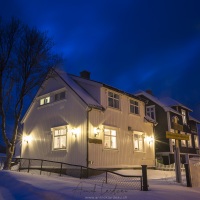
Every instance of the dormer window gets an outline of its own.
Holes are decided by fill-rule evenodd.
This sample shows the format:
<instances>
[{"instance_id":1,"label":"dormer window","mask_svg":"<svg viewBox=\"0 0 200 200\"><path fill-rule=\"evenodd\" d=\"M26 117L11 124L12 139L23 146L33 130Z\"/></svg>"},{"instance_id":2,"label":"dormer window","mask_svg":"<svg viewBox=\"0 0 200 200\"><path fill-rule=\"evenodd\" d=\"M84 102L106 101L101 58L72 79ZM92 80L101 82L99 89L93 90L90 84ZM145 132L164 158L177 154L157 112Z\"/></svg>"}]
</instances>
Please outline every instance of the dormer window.
<instances>
[{"instance_id":1,"label":"dormer window","mask_svg":"<svg viewBox=\"0 0 200 200\"><path fill-rule=\"evenodd\" d=\"M182 109L181 112L182 116L183 124L187 124L186 115L186 111Z\"/></svg>"},{"instance_id":2,"label":"dormer window","mask_svg":"<svg viewBox=\"0 0 200 200\"><path fill-rule=\"evenodd\" d=\"M120 102L120 98L118 94L112 92L108 92L108 106L110 107L119 109L120 107L119 108L120 103L118 102Z\"/></svg>"},{"instance_id":3,"label":"dormer window","mask_svg":"<svg viewBox=\"0 0 200 200\"><path fill-rule=\"evenodd\" d=\"M50 96L40 99L40 105L44 105L50 103Z\"/></svg>"}]
</instances>

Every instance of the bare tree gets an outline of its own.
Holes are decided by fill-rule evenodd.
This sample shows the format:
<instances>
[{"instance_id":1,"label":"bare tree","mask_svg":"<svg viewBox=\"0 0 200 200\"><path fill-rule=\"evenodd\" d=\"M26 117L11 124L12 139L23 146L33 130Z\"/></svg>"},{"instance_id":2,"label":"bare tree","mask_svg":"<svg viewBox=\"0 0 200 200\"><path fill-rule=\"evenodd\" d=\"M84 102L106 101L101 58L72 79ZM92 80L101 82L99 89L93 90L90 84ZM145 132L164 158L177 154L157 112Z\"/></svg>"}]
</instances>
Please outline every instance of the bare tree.
<instances>
[{"instance_id":1,"label":"bare tree","mask_svg":"<svg viewBox=\"0 0 200 200\"><path fill-rule=\"evenodd\" d=\"M4 169L11 169L11 163L14 153L20 120L25 102L24 101L26 96L31 93L34 88L40 86L43 80L49 77L47 75L50 69L56 67L60 63L61 59L56 55L51 52L53 46L52 39L48 38L46 32L41 32L35 28L31 28L27 26L21 24L18 20L12 19L12 21L6 25L0 22L0 104L1 130L2 134L6 147L6 160L4 164ZM6 131L6 124L8 115L13 117L13 127L11 135L9 136Z\"/></svg>"}]
</instances>

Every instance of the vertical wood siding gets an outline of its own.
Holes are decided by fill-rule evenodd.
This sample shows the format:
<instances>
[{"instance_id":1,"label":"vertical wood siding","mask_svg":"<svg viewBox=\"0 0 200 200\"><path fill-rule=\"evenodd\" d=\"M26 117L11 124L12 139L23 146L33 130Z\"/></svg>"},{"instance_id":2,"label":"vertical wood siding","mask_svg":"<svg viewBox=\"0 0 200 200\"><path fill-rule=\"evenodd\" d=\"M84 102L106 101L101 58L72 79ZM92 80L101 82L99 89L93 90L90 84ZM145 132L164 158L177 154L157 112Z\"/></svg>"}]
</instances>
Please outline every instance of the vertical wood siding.
<instances>
[{"instance_id":1,"label":"vertical wood siding","mask_svg":"<svg viewBox=\"0 0 200 200\"><path fill-rule=\"evenodd\" d=\"M145 133L145 137L153 136L153 128L152 124L144 121L145 107L144 103L139 101L140 109L140 115L129 114L129 100L130 98L124 95L120 95L121 104L120 111L112 108L108 108L107 103L107 89L103 88L101 92L102 98L102 105L107 109L103 112L93 109L90 115L90 138L94 138L102 140L102 144L89 143L89 160L92 161L91 167L99 167L104 168L113 167L111 168L120 167L126 167L141 166L142 164L146 164L150 166L155 166L155 152L154 145L149 143L145 140L145 148L144 152L135 152L133 144L133 131L135 131L140 131ZM117 137L118 147L116 150L112 150L104 149L103 145L104 137L103 129L105 125L117 128ZM98 137L94 137L94 127L100 127L101 131ZM134 130L132 131L127 130L129 126Z\"/></svg>"},{"instance_id":2,"label":"vertical wood siding","mask_svg":"<svg viewBox=\"0 0 200 200\"><path fill-rule=\"evenodd\" d=\"M22 157L38 158L75 164L86 165L87 149L87 115L86 106L73 91L69 88L61 81L57 79L50 79L39 95L44 95L48 93L53 99L55 92L53 91L65 88L66 90L66 99L61 101L48 104L49 105L39 106L39 98L36 99L31 109L24 122L24 134L30 134L34 140L28 144L22 141ZM129 97L120 94L120 110L108 108L107 103L107 94L108 90L102 87L98 93L101 94L101 105L106 108L105 112L93 109L89 113L89 138L102 140L102 144L93 143L89 143L89 161L92 161L89 167L102 168L116 167L114 168L140 166L145 163L150 166L154 166L155 158L154 144L149 145L145 140L145 148L144 152L135 152L133 144L133 131L142 131L146 136L153 136L153 129L152 124L144 121L144 116L145 112L144 107L144 103L139 101L140 109L140 115L129 114ZM51 128L66 125L68 129L67 136L67 150L52 151L52 137ZM104 149L103 143L104 141L104 136L103 129L106 127L113 127L117 129L117 150L112 150ZM81 129L76 139L70 131L73 127ZM94 129L98 127L101 129L99 136L95 137L94 134ZM132 131L128 130L128 127L132 127Z\"/></svg>"},{"instance_id":3,"label":"vertical wood siding","mask_svg":"<svg viewBox=\"0 0 200 200\"><path fill-rule=\"evenodd\" d=\"M86 109L83 104L75 94L61 81L57 79L51 79L39 95L45 95L48 91L53 101L54 97L54 91L64 87L66 88L66 99L56 102L41 106L39 104L39 98L35 101L30 113L27 116L24 123L24 128L23 133L27 134L32 136L32 141L28 144L22 141L22 157L37 158L70 163L75 164L86 165ZM67 125L67 150L58 150L56 151L52 150L52 141L53 137L50 128ZM77 135L77 138L71 134L70 130L74 127L80 129L80 134Z\"/></svg>"}]
</instances>

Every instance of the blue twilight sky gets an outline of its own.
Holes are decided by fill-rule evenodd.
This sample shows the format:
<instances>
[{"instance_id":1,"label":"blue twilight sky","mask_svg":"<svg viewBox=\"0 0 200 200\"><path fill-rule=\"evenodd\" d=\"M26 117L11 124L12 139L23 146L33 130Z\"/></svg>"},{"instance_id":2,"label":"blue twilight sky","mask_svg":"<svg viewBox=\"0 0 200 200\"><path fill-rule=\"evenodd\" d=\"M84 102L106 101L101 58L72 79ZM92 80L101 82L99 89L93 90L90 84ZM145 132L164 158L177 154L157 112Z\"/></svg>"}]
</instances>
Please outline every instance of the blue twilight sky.
<instances>
[{"instance_id":1,"label":"blue twilight sky","mask_svg":"<svg viewBox=\"0 0 200 200\"><path fill-rule=\"evenodd\" d=\"M79 75L79 71L86 70L91 71L91 79L105 83L131 93L141 89L142 90L151 89L156 97L169 96L181 102L193 110L193 116L200 119L200 88L199 84L200 70L200 0L5 0L0 0L0 16L4 19L9 19L13 16L18 18L23 22L31 26L34 26L43 31L48 31L48 35L53 38L55 44L54 51L61 54L65 58L65 63L64 67L68 73Z\"/></svg>"}]
</instances>

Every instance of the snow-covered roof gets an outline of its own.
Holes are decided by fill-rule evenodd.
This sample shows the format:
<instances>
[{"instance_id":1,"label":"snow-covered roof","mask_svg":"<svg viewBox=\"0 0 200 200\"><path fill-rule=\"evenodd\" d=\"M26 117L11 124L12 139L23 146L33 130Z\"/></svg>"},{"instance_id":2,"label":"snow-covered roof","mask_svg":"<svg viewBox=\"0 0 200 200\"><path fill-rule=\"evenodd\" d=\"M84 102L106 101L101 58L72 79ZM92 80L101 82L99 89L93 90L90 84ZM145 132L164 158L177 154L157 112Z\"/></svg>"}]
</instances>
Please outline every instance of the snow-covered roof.
<instances>
[{"instance_id":1,"label":"snow-covered roof","mask_svg":"<svg viewBox=\"0 0 200 200\"><path fill-rule=\"evenodd\" d=\"M144 117L147 121L148 121L154 124L157 124L157 121L156 121L147 115Z\"/></svg>"},{"instance_id":2,"label":"snow-covered roof","mask_svg":"<svg viewBox=\"0 0 200 200\"><path fill-rule=\"evenodd\" d=\"M200 124L200 121L189 115L189 119L190 121L194 121Z\"/></svg>"},{"instance_id":3,"label":"snow-covered roof","mask_svg":"<svg viewBox=\"0 0 200 200\"><path fill-rule=\"evenodd\" d=\"M66 84L81 98L83 102L84 102L90 107L99 109L103 110L104 108L85 90L76 83L65 71L57 70L55 70L55 71Z\"/></svg>"},{"instance_id":4,"label":"snow-covered roof","mask_svg":"<svg viewBox=\"0 0 200 200\"><path fill-rule=\"evenodd\" d=\"M182 114L170 107L175 106L179 106L183 108L187 109L187 110L192 112L192 110L181 103L169 97L162 98L158 99L158 98L144 91L140 91L135 94L137 96L142 95L154 102L160 106L167 112L169 112L167 111L175 113L179 115L180 115ZM190 121L194 121L200 124L200 121L189 115L189 119ZM145 118L147 117L146 115Z\"/></svg>"},{"instance_id":5,"label":"snow-covered roof","mask_svg":"<svg viewBox=\"0 0 200 200\"><path fill-rule=\"evenodd\" d=\"M174 106L179 106L184 108L190 111L192 111L192 110L181 103L169 97L166 97L158 99L164 104L167 106L171 107Z\"/></svg>"},{"instance_id":6,"label":"snow-covered roof","mask_svg":"<svg viewBox=\"0 0 200 200\"><path fill-rule=\"evenodd\" d=\"M145 101L139 98L133 94L129 93L117 88L101 82L92 80L91 79L87 79L77 76L71 74L67 74L74 80L77 81L86 82L92 85L94 85L102 87L102 86L106 88L117 92L130 97L144 102Z\"/></svg>"},{"instance_id":7,"label":"snow-covered roof","mask_svg":"<svg viewBox=\"0 0 200 200\"><path fill-rule=\"evenodd\" d=\"M135 94L137 96L142 95L146 97L160 106L167 112L172 112L176 114L180 115L182 114L178 112L163 102L161 101L156 97L148 93L143 91L139 91L139 92Z\"/></svg>"},{"instance_id":8,"label":"snow-covered roof","mask_svg":"<svg viewBox=\"0 0 200 200\"><path fill-rule=\"evenodd\" d=\"M81 99L88 107L96 108L102 110L104 110L103 106L102 106L95 100L82 88L64 71L56 69L52 69L54 73L55 73L71 88ZM27 116L30 112L31 108L33 107L34 101L34 100L31 103L31 104L25 114L21 121L21 123L23 123ZM38 96L39 90L36 95L34 99ZM48 72L51 73L52 73L52 71Z\"/></svg>"}]
</instances>

